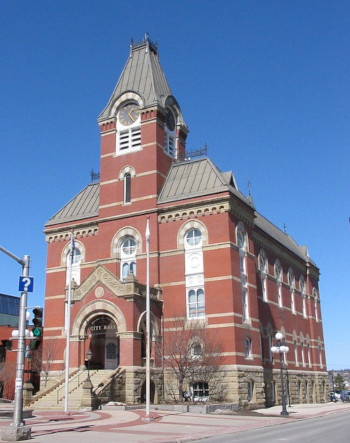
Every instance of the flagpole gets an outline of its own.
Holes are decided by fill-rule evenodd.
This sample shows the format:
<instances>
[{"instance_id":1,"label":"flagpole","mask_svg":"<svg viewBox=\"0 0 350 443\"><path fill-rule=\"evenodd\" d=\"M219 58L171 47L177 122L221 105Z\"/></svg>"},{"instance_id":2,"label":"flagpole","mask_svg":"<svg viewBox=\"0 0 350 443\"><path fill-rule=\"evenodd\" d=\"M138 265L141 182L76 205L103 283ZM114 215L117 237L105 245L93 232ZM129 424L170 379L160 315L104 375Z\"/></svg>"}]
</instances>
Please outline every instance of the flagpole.
<instances>
[{"instance_id":1,"label":"flagpole","mask_svg":"<svg viewBox=\"0 0 350 443\"><path fill-rule=\"evenodd\" d=\"M69 382L69 373L70 351L70 331L71 309L71 290L72 272L72 268L75 248L74 237L73 231L71 231L71 236L69 260L68 275L68 281L69 279L68 288L68 297L66 315L66 357L65 380L65 398L64 411L68 414L68 404Z\"/></svg>"},{"instance_id":2,"label":"flagpole","mask_svg":"<svg viewBox=\"0 0 350 443\"><path fill-rule=\"evenodd\" d=\"M149 216L147 217L146 236L145 234L146 240L146 418L149 418L150 414L150 294L149 271L149 249L150 237L149 220Z\"/></svg>"}]
</instances>

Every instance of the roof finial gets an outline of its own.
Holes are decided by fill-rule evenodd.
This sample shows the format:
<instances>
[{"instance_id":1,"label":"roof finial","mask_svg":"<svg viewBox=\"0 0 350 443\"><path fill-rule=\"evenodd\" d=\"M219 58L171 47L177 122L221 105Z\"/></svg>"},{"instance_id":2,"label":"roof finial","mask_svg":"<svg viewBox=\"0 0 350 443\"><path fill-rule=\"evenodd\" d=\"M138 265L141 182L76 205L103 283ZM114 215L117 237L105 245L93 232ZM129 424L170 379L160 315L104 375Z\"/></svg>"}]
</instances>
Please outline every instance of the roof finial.
<instances>
[{"instance_id":1,"label":"roof finial","mask_svg":"<svg viewBox=\"0 0 350 443\"><path fill-rule=\"evenodd\" d=\"M284 233L287 234L287 232L286 223L284 223L283 227L284 225Z\"/></svg>"},{"instance_id":2,"label":"roof finial","mask_svg":"<svg viewBox=\"0 0 350 443\"><path fill-rule=\"evenodd\" d=\"M252 185L250 180L249 179L247 184L248 188L248 200L252 205L253 203L253 201L251 193L251 189Z\"/></svg>"}]
</instances>

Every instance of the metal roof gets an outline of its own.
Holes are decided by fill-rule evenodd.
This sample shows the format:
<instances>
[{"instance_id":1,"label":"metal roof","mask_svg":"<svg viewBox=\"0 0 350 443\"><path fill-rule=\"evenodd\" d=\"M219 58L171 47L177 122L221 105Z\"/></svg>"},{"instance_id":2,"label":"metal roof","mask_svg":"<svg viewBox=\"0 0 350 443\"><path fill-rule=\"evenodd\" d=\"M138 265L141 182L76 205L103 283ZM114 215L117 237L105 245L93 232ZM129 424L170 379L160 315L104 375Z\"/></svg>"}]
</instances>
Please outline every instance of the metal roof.
<instances>
[{"instance_id":1,"label":"metal roof","mask_svg":"<svg viewBox=\"0 0 350 443\"><path fill-rule=\"evenodd\" d=\"M240 199L249 206L255 209L251 201L244 196L237 188L232 171L223 173L207 158L202 158L181 163L174 163L171 168L167 176L158 198L158 204L162 204L229 191ZM99 198L99 183L92 183L86 187L79 193L66 205L52 217L45 225L46 227L54 225L98 216ZM309 257L306 246L301 246L297 244L291 236L281 230L255 210L255 226L257 227L279 243L304 260L314 264Z\"/></svg>"},{"instance_id":2,"label":"metal roof","mask_svg":"<svg viewBox=\"0 0 350 443\"><path fill-rule=\"evenodd\" d=\"M298 245L295 241L290 235L285 232L281 230L268 220L260 214L261 213L256 212L255 225L271 237L291 251L298 256L304 260L314 264L308 255L308 251L306 246L302 246Z\"/></svg>"},{"instance_id":3,"label":"metal roof","mask_svg":"<svg viewBox=\"0 0 350 443\"><path fill-rule=\"evenodd\" d=\"M134 92L138 94L142 97L145 107L160 103L164 108L166 99L171 95L171 91L162 68L160 64L157 47L147 38L140 43L131 45L130 56L124 68L111 97L106 107L100 115L98 120L102 120L111 117L113 105L118 98L126 92Z\"/></svg>"},{"instance_id":4,"label":"metal roof","mask_svg":"<svg viewBox=\"0 0 350 443\"><path fill-rule=\"evenodd\" d=\"M159 204L190 198L203 196L211 194L230 191L250 206L252 206L250 202L238 191L234 177L232 172L227 172L223 173L213 164L209 158L202 158L180 163L173 163L170 170L167 175L165 182L160 192L158 199Z\"/></svg>"},{"instance_id":5,"label":"metal roof","mask_svg":"<svg viewBox=\"0 0 350 443\"><path fill-rule=\"evenodd\" d=\"M99 201L99 183L92 183L86 187L52 217L50 219L45 225L46 227L52 225L93 217L98 215Z\"/></svg>"}]
</instances>

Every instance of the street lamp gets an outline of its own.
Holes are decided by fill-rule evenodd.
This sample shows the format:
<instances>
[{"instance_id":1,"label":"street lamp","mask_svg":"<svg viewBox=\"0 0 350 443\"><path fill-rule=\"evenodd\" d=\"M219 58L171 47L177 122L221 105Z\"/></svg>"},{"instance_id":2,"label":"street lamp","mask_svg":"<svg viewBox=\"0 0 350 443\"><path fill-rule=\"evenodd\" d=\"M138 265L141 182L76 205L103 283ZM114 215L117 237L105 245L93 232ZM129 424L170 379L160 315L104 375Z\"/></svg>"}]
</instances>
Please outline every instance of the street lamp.
<instances>
[{"instance_id":1,"label":"street lamp","mask_svg":"<svg viewBox=\"0 0 350 443\"><path fill-rule=\"evenodd\" d=\"M87 380L91 381L90 380L90 363L92 356L92 352L90 348L87 352L86 356L87 360L88 372L88 376Z\"/></svg>"},{"instance_id":2,"label":"street lamp","mask_svg":"<svg viewBox=\"0 0 350 443\"><path fill-rule=\"evenodd\" d=\"M281 380L282 402L282 408L281 415L289 415L286 408L285 386L284 382L283 373L283 364L284 356L288 351L289 353L289 348L285 343L285 339L282 333L278 331L275 335L275 339L277 340L277 345L271 347L271 351L274 353L279 353L280 361L280 374Z\"/></svg>"}]
</instances>

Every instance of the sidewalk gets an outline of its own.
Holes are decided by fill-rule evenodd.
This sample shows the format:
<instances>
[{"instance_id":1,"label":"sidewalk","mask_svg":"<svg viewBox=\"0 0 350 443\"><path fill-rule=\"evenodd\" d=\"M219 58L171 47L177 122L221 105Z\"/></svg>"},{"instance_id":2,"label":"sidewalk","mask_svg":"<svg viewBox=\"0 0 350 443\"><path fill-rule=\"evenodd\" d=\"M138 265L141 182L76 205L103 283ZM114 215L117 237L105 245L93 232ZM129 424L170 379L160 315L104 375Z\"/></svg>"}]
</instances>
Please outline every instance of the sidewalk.
<instances>
[{"instance_id":1,"label":"sidewalk","mask_svg":"<svg viewBox=\"0 0 350 443\"><path fill-rule=\"evenodd\" d=\"M26 420L26 425L31 426L32 432L32 441L40 443L69 441L69 443L91 443L100 441L104 443L127 442L144 442L161 443L194 441L213 436L217 436L249 429L270 426L296 420L311 418L337 412L350 411L350 403L336 403L296 405L289 407L290 416L280 416L281 406L257 410L252 414L212 415L158 411L151 411L151 420L145 419L145 410L123 411L112 410L88 412L79 411L68 414L56 411L34 411L32 418ZM3 419L0 423L0 427L9 425L11 421Z\"/></svg>"}]
</instances>

